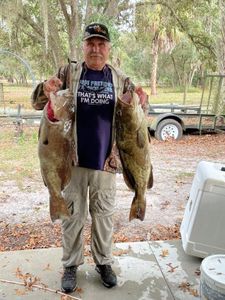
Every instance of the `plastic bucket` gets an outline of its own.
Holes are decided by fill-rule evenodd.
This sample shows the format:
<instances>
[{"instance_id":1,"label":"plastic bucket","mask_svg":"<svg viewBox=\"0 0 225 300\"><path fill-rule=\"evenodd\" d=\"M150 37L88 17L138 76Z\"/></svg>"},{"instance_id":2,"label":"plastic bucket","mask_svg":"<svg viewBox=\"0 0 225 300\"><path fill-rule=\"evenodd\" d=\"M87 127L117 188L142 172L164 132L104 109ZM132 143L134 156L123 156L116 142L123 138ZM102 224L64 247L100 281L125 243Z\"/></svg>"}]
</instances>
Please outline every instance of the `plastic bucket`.
<instances>
[{"instance_id":1,"label":"plastic bucket","mask_svg":"<svg viewBox=\"0 0 225 300\"><path fill-rule=\"evenodd\" d=\"M225 255L211 255L203 259L203 260L200 267L201 272L200 281L200 299L205 300L225 300Z\"/></svg>"}]
</instances>

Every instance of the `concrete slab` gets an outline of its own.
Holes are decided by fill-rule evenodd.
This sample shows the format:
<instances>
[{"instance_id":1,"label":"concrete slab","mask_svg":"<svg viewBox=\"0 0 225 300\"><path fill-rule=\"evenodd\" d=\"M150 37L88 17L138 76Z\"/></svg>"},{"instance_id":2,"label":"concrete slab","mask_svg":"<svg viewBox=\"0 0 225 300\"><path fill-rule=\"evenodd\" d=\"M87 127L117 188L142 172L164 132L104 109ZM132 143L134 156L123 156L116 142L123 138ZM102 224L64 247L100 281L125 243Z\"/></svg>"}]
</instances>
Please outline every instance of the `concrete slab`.
<instances>
[{"instance_id":1,"label":"concrete slab","mask_svg":"<svg viewBox=\"0 0 225 300\"><path fill-rule=\"evenodd\" d=\"M188 291L184 292L179 288L179 284L186 280L191 284L191 288L198 288L199 280L194 272L200 266L200 261L193 258L182 253L182 249L180 241L172 241L170 242L150 242L122 243L116 244L114 249L115 263L113 267L118 277L118 286L114 288L110 289L105 288L101 283L99 274L94 269L95 266L90 256L86 257L85 264L79 267L78 274L78 290L71 295L83 300L105 300L106 296L108 300L135 300L151 300L198 299ZM54 290L59 290L62 273L61 259L62 251L60 248L49 248L51 249L29 250L6 252L0 253L0 279L4 279L19 282L23 282L22 276L28 273L32 279L39 277L38 285L42 284ZM61 299L59 294L48 292L33 288L29 290L23 286L0 282L0 300L28 299L51 300ZM162 257L163 250L167 250L168 255ZM173 272L169 272L171 268L177 266Z\"/></svg>"},{"instance_id":2,"label":"concrete slab","mask_svg":"<svg viewBox=\"0 0 225 300\"><path fill-rule=\"evenodd\" d=\"M202 259L200 258L190 256L185 253L182 247L182 244L180 240L175 240L173 241L167 241L151 242L150 245L151 249L155 256L161 270L167 283L170 288L171 292L176 300L184 299L187 300L200 299L200 293L199 289L200 285L200 266Z\"/></svg>"}]
</instances>

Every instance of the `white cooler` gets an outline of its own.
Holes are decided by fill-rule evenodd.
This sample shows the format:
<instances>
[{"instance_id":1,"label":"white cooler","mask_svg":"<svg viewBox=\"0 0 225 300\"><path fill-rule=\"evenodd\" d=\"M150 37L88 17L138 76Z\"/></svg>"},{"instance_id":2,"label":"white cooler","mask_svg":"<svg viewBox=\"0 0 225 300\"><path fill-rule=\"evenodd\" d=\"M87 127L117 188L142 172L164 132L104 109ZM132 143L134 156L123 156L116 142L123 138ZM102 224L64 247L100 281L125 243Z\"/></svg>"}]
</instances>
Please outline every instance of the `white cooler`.
<instances>
[{"instance_id":1,"label":"white cooler","mask_svg":"<svg viewBox=\"0 0 225 300\"><path fill-rule=\"evenodd\" d=\"M185 211L180 230L181 234L183 248L186 253L195 256L204 258L205 257L212 254L225 254L225 164L202 161L198 164L191 189L190 196Z\"/></svg>"}]
</instances>

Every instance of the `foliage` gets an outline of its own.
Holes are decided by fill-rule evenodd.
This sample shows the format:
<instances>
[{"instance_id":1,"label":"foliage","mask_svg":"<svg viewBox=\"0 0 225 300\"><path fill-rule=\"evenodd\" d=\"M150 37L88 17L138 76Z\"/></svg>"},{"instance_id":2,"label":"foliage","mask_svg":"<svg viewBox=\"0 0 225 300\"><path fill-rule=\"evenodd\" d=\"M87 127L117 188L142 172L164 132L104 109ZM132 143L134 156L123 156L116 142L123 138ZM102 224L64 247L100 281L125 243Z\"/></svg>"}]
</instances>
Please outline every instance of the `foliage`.
<instances>
[{"instance_id":1,"label":"foliage","mask_svg":"<svg viewBox=\"0 0 225 300\"><path fill-rule=\"evenodd\" d=\"M56 69L67 62L67 57L76 55L77 60L81 58L82 31L87 23L99 21L107 25L111 33L113 50L111 57L111 61L118 64L135 81L149 83L152 74L153 52L158 46L157 82L164 85L183 85L186 77L190 83L198 82L197 78L202 76L205 70L217 71L218 62L216 56L218 52L218 37L220 33L220 14L218 0L201 0L197 1L177 0L148 0L144 1L116 0L107 1L97 0L76 1L72 0L42 0L38 1L6 0L0 2L0 13L1 17L0 30L0 48L9 49L29 61L38 79L42 80L55 73ZM30 79L25 69L13 58L0 55L0 74L8 78L12 77L17 81ZM48 9L44 11L40 8L44 6Z\"/></svg>"},{"instance_id":2,"label":"foliage","mask_svg":"<svg viewBox=\"0 0 225 300\"><path fill-rule=\"evenodd\" d=\"M218 13L219 15L218 6L218 1L216 0L207 1L203 0L195 1L188 1L183 0L179 1L176 1L176 5L177 17L179 20L178 25L180 28L187 36L196 48L201 57L201 60L205 62L210 67L214 68L215 64L215 55L216 41L216 37L218 33Z\"/></svg>"},{"instance_id":3,"label":"foliage","mask_svg":"<svg viewBox=\"0 0 225 300\"><path fill-rule=\"evenodd\" d=\"M123 45L123 50L121 50L118 54L119 59L121 63L121 67L127 75L131 77L134 82L139 81L143 82L143 81L149 84L149 80L144 80L150 78L150 67L149 70L146 66L150 65L150 61L149 60L151 59L148 54L150 50L149 51L149 47L145 47L143 43L142 42L138 43L136 38L133 33L129 33L125 34L126 33L122 34L119 40L119 43Z\"/></svg>"}]
</instances>

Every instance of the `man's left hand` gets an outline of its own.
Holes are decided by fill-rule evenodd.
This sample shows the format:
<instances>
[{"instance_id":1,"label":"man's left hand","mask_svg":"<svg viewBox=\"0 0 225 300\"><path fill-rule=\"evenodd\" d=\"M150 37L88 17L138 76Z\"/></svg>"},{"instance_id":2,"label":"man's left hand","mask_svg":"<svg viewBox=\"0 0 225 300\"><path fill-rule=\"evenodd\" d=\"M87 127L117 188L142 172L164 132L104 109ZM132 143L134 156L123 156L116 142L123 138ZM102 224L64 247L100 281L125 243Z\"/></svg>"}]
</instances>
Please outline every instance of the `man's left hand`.
<instances>
[{"instance_id":1,"label":"man's left hand","mask_svg":"<svg viewBox=\"0 0 225 300\"><path fill-rule=\"evenodd\" d=\"M144 107L148 101L148 97L147 93L143 90L141 86L136 86L134 91L136 92L139 97L141 106Z\"/></svg>"}]
</instances>

